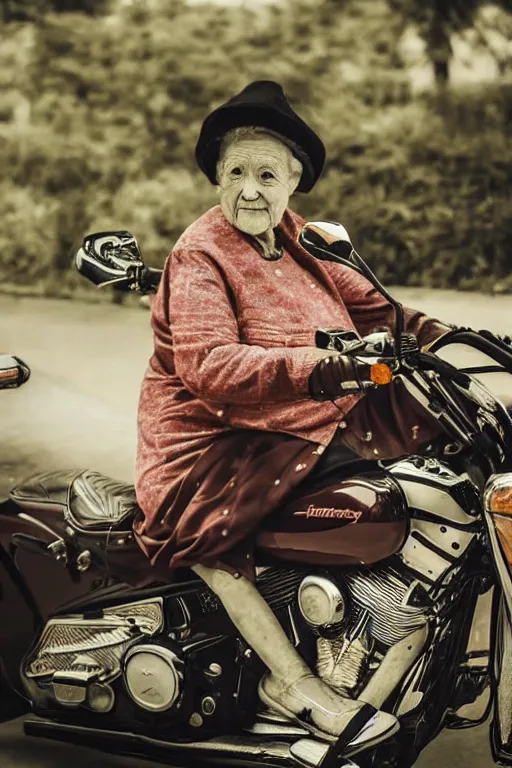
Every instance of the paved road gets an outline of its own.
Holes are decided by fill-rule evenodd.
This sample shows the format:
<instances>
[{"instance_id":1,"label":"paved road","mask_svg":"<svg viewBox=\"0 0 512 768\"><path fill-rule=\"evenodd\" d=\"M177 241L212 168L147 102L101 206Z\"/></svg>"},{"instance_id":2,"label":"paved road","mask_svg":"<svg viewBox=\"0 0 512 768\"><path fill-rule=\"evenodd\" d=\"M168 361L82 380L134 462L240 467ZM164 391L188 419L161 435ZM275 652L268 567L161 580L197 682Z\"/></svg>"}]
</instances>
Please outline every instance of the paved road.
<instances>
[{"instance_id":1,"label":"paved road","mask_svg":"<svg viewBox=\"0 0 512 768\"><path fill-rule=\"evenodd\" d=\"M23 299L0 296L0 350L13 352L25 359L32 367L32 379L21 390L0 393L0 498L16 482L35 471L79 466L95 468L120 479L131 480L135 446L135 416L139 385L152 347L147 313L137 308L84 304L67 301ZM146 762L106 756L91 750L23 737L20 720L0 726L0 768L67 768L72 761L74 768L149 766ZM453 292L434 292L421 289L401 290L396 294L404 304L418 308L449 321L478 328L510 332L512 324L512 297L484 297ZM493 764L488 750L486 727L468 731L445 733L428 748L416 768L491 768Z\"/></svg>"}]
</instances>

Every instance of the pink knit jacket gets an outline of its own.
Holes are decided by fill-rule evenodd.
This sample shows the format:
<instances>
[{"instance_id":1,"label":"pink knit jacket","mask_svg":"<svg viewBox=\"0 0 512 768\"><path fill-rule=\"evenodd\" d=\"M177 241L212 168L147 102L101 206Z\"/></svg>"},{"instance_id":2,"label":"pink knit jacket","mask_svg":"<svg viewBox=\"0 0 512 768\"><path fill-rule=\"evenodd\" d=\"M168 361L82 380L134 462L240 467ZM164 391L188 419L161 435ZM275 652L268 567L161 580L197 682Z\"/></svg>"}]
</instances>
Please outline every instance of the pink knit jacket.
<instances>
[{"instance_id":1,"label":"pink knit jacket","mask_svg":"<svg viewBox=\"0 0 512 768\"><path fill-rule=\"evenodd\" d=\"M315 329L353 329L364 335L375 329L389 313L389 306L365 278L348 268L316 260L299 246L297 239L303 220L287 209L280 226L284 254L278 261L266 261L252 242L227 221L218 205L204 214L184 232L167 261L160 287L151 307L155 348L142 384L138 420L139 437L136 470L136 491L145 519L135 526L139 542L152 562L169 567L196 562L215 564L222 549L217 542L224 535L223 550L243 539L254 522L247 508L229 515L229 528L218 516L236 506L228 480L201 505L200 486L206 471L213 472L205 453L217 450L220 440L233 436L240 452L240 437L266 433L273 440L286 436L298 439L284 441L290 453L274 451L269 476L276 471L276 455L281 455L283 464L321 446L328 446L345 415L353 408L361 396L346 396L336 402L313 402L308 395L308 378L316 362L327 353L315 347ZM281 499L275 487L272 498L274 507ZM194 498L190 486L192 476L199 495ZM237 527L236 515L245 515L243 525ZM263 516L260 502L252 517ZM298 463L310 470L315 461Z\"/></svg>"}]
</instances>

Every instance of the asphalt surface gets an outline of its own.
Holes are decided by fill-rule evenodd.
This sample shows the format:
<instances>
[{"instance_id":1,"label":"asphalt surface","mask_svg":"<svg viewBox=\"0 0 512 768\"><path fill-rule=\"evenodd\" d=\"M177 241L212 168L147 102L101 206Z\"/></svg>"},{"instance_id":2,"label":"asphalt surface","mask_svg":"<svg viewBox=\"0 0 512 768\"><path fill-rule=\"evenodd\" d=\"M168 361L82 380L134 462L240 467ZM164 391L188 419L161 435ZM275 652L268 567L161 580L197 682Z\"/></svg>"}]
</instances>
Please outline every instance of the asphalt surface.
<instances>
[{"instance_id":1,"label":"asphalt surface","mask_svg":"<svg viewBox=\"0 0 512 768\"><path fill-rule=\"evenodd\" d=\"M141 309L53 300L41 300L0 296L0 350L17 354L30 364L32 378L21 390L0 392L0 499L14 483L38 471L76 467L90 467L122 480L131 481L135 454L136 410L139 387L151 349L149 314ZM67 768L72 764L73 768L151 766L149 762L105 755L97 751L23 736L21 720L0 726L0 768ZM489 297L453 292L434 292L422 289L400 289L394 293L404 303L456 324L510 333L512 329L512 296ZM415 768L489 768L494 765L489 752L486 725L472 730L443 733L424 753Z\"/></svg>"}]
</instances>

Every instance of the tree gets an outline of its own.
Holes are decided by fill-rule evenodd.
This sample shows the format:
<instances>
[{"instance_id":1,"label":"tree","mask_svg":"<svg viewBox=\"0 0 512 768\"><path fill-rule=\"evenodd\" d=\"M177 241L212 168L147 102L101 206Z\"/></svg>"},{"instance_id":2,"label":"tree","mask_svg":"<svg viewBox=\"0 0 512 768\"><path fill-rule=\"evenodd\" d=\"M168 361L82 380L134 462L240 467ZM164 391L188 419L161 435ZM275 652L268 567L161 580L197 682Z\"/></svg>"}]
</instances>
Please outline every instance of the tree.
<instances>
[{"instance_id":1,"label":"tree","mask_svg":"<svg viewBox=\"0 0 512 768\"><path fill-rule=\"evenodd\" d=\"M40 18L47 13L54 12L58 13L77 12L92 16L100 15L108 11L110 4L110 0L0 0L0 23L34 21Z\"/></svg>"},{"instance_id":2,"label":"tree","mask_svg":"<svg viewBox=\"0 0 512 768\"><path fill-rule=\"evenodd\" d=\"M417 25L420 33L426 44L427 52L432 63L437 87L442 91L448 86L452 51L451 36L474 26L478 13L482 7L489 4L484 0L423 0L388 0L389 5L392 10L401 16L404 24L413 23ZM512 0L495 0L494 4L509 12L512 11Z\"/></svg>"}]
</instances>

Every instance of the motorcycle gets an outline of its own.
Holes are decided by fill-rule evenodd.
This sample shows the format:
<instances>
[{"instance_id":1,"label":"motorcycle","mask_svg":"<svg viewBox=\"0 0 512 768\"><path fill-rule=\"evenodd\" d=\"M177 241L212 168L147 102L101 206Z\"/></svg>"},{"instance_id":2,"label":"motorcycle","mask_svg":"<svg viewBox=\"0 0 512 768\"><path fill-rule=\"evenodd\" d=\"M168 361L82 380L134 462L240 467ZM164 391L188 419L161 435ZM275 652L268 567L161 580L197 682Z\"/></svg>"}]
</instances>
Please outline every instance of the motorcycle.
<instances>
[{"instance_id":1,"label":"motorcycle","mask_svg":"<svg viewBox=\"0 0 512 768\"><path fill-rule=\"evenodd\" d=\"M0 603L4 619L0 627L0 716L5 720L25 712L25 733L172 764L264 765L281 768L411 768L426 745L445 728L467 728L483 723L493 710L490 732L493 757L498 765L512 766L512 395L512 348L502 339L484 331L454 329L421 351L416 338L403 332L403 311L355 250L343 226L315 221L304 226L299 241L315 258L336 262L367 277L396 310L395 336L379 332L362 339L352 332L320 329L316 336L317 345L369 361L376 382L399 376L412 395L443 425L448 439L431 444L419 453L341 479L333 486L308 493L269 516L258 535L257 585L297 650L330 686L397 715L400 732L372 748L322 741L258 703L257 686L265 668L233 626L217 597L189 570L177 571L172 583L151 582L146 561L133 538L132 524L140 513L133 488L88 469L38 474L14 488L0 508ZM156 290L162 271L146 267L134 236L118 231L89 234L77 254L77 268L93 283L148 295ZM490 642L475 644L475 628L482 602L492 594ZM354 563L349 552L362 532L375 543L365 562Z\"/></svg>"}]
</instances>

